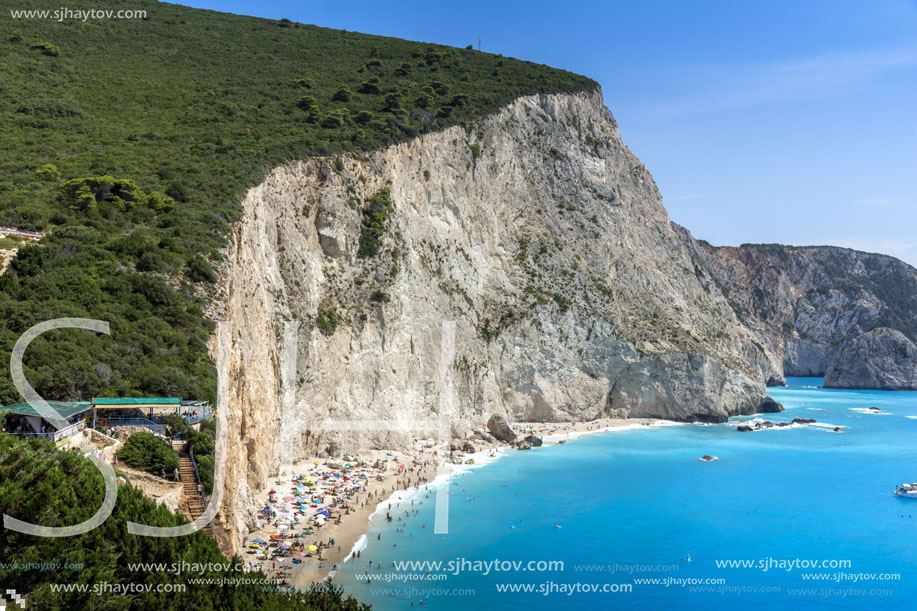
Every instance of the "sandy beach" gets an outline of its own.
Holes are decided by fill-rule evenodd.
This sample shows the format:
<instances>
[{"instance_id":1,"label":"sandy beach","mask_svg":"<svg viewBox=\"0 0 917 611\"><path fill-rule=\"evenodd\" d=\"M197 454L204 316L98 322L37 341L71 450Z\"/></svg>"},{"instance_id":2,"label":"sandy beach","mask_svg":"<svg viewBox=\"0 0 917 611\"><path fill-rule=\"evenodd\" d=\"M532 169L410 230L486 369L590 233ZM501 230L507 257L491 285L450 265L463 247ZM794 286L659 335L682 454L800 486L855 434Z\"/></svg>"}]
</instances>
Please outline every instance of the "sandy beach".
<instances>
[{"instance_id":1,"label":"sandy beach","mask_svg":"<svg viewBox=\"0 0 917 611\"><path fill-rule=\"evenodd\" d=\"M311 458L281 469L280 475L270 478L256 499L260 512L252 519L257 526L246 538L243 557L250 566L263 570L283 583L296 588L306 588L327 578L351 555L358 556L374 512L391 513L412 490L415 496L410 502L420 504L433 495L433 482L438 478L447 478L459 470L466 470L495 459L503 452L516 451L507 444L495 441L490 443L475 442L475 452L460 451L455 447L445 456L431 440L415 440L412 448L405 450L364 450L341 459ZM605 418L586 422L516 422L511 425L519 440L532 435L542 440L544 446L556 445L580 437L603 432L666 424L656 419L619 419Z\"/></svg>"}]
</instances>

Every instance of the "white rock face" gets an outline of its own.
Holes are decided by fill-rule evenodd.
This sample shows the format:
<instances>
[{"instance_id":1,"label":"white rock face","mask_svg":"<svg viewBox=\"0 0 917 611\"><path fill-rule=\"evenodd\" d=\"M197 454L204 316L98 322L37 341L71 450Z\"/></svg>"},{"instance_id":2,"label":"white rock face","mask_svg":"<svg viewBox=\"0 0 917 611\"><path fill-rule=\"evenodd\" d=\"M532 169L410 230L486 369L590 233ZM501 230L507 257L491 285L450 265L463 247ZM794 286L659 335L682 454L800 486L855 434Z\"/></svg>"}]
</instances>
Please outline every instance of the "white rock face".
<instances>
[{"instance_id":1,"label":"white rock face","mask_svg":"<svg viewBox=\"0 0 917 611\"><path fill-rule=\"evenodd\" d=\"M455 321L452 436L466 439L495 413L511 419L583 420L607 414L721 421L730 415L754 412L765 396L764 378L774 373L774 359L739 321L714 282L702 282L683 243L672 228L651 175L621 142L615 121L597 93L525 97L468 128L455 127L379 151L285 164L247 193L223 280L225 316L231 328L231 356L217 363L229 382L228 483L223 515L230 516L230 545L237 551L252 492L283 465L313 453L340 455L364 447L399 447L411 442L412 431L314 431L328 420L399 423L440 417L442 321ZM393 203L377 255L360 258L362 206L387 186Z\"/></svg>"}]
</instances>

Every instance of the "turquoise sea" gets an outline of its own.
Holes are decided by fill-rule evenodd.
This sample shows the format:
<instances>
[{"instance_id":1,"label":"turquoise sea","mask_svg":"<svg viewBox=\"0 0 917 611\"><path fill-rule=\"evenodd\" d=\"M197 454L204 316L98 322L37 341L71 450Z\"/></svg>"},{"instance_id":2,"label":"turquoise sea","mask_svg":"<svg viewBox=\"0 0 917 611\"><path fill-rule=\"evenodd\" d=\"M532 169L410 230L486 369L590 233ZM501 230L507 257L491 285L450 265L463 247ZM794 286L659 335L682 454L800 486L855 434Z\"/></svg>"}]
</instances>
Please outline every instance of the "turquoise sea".
<instances>
[{"instance_id":1,"label":"turquoise sea","mask_svg":"<svg viewBox=\"0 0 917 611\"><path fill-rule=\"evenodd\" d=\"M608 432L526 452L514 452L451 479L448 535L433 534L434 498L422 492L392 508L392 522L377 514L359 559L350 561L334 579L379 611L420 607L434 609L719 609L822 609L917 608L917 502L892 495L896 483L917 481L917 392L844 391L821 389L821 378L791 378L787 387L770 389L787 411L755 418L776 422L809 417L833 427L808 425L740 434L735 427L747 417L719 425L683 425ZM393 569L393 562L444 562L442 566ZM704 453L720 457L714 462L697 461Z\"/></svg>"}]
</instances>

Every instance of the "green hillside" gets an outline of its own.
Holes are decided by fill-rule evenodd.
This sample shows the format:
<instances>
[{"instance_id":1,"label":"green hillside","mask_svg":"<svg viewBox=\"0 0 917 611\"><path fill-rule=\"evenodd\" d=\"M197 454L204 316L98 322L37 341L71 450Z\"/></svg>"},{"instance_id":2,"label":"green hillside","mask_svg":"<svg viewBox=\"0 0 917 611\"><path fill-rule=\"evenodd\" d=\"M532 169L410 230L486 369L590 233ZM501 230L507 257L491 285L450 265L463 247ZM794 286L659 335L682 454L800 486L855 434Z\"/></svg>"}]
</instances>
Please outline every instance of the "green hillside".
<instances>
[{"instance_id":1,"label":"green hillside","mask_svg":"<svg viewBox=\"0 0 917 611\"><path fill-rule=\"evenodd\" d=\"M138 489L121 484L112 514L98 528L74 537L38 537L0 528L0 585L29 596L28 609L60 610L93 609L220 610L224 609L345 610L356 611L369 608L334 591L312 591L289 595L277 591L273 585L264 585L265 574L238 570L228 564L244 563L241 558L225 559L214 541L199 531L183 537L143 537L127 533L126 521L157 526L176 526L187 521L145 498ZM75 452L60 452L47 442L0 435L0 512L19 519L49 526L75 525L90 518L102 504L104 485L100 471L87 459ZM39 566L66 567L49 570L30 568ZM215 580L206 583L188 581L200 578ZM189 567L178 573L172 567ZM72 589L60 592L59 585Z\"/></svg>"},{"instance_id":2,"label":"green hillside","mask_svg":"<svg viewBox=\"0 0 917 611\"><path fill-rule=\"evenodd\" d=\"M53 317L82 316L111 321L111 337L80 331L59 331L35 341L26 358L27 372L37 391L52 399L75 399L98 395L161 394L213 400L216 386L205 343L211 328L202 315L208 287L215 278L213 267L245 190L259 182L267 170L286 160L383 146L425 132L472 121L527 93L590 90L597 85L585 77L539 65L475 51L226 14L140 0L106 3L105 9L146 9L147 19L67 21L11 18L7 9L34 9L35 2L11 1L0 18L0 224L53 232L37 246L25 247L0 280L0 343L7 352L20 333L34 323ZM0 403L20 400L7 375L1 377ZM96 2L69 1L70 10L100 8Z\"/></svg>"}]
</instances>

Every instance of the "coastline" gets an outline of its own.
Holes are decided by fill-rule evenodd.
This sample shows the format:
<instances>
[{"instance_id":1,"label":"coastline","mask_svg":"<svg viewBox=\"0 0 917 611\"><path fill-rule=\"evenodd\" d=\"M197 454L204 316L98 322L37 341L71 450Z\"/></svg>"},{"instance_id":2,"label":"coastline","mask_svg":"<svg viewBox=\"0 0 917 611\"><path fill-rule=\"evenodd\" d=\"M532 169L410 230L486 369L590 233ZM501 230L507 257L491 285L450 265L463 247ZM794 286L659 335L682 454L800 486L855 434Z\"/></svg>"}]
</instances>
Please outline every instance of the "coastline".
<instances>
[{"instance_id":1,"label":"coastline","mask_svg":"<svg viewBox=\"0 0 917 611\"><path fill-rule=\"evenodd\" d=\"M452 452L452 461L441 458L431 446L417 440L414 448L407 450L363 450L355 453L349 464L364 466L384 464L386 476L382 480L369 479L337 523L331 520L306 537L307 544L334 539L334 544L321 550L319 555L312 554L302 557L295 565L289 557L281 560L253 559L254 554L244 557L247 561L296 589L304 590L334 576L350 558L358 557L365 545L374 519L393 506L423 494L430 495L435 486L455 476L491 463L514 449L510 444L501 442L492 443L474 452ZM591 421L547 423L518 422L511 425L519 440L531 434L542 439L545 448L596 434L682 424L676 422L650 418L603 418ZM280 470L280 474L271 478L255 498L259 508L268 504L269 492L286 486L294 475L333 469L341 461L312 457ZM279 531L267 520L258 522L260 527L250 532L245 541L246 554L252 541Z\"/></svg>"}]
</instances>

